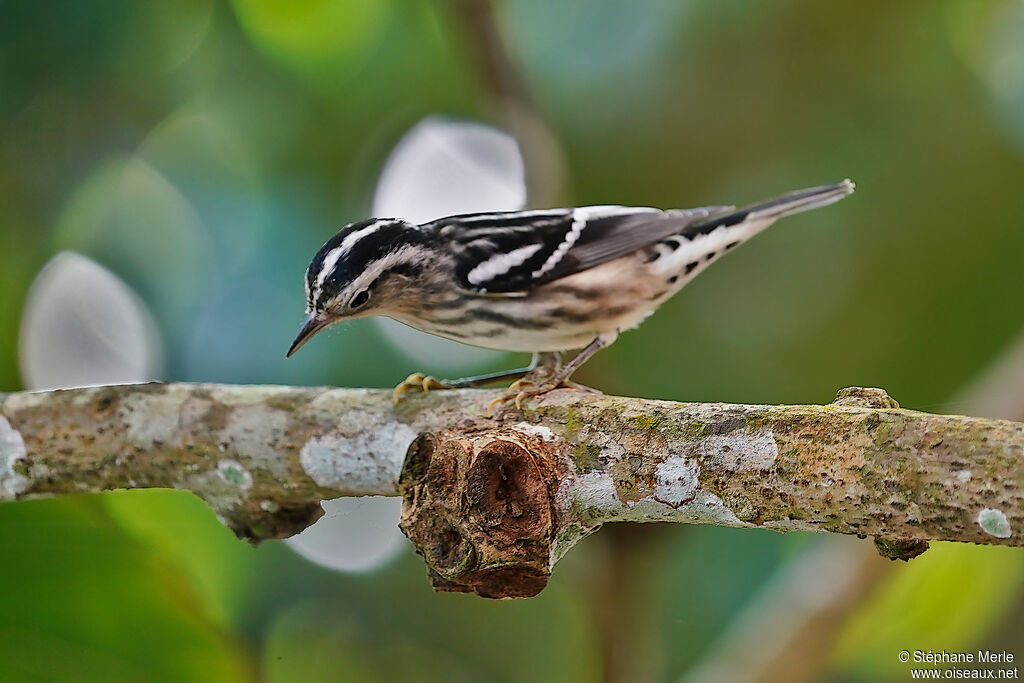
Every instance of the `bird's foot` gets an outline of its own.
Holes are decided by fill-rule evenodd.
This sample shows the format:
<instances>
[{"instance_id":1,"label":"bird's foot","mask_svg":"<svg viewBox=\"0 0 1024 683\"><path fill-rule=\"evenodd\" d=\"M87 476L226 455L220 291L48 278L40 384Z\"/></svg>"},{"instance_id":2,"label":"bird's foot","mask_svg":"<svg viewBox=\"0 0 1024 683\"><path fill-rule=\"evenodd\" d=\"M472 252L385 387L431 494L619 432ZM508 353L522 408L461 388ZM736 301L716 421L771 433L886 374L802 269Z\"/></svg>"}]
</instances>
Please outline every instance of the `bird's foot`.
<instances>
[{"instance_id":1,"label":"bird's foot","mask_svg":"<svg viewBox=\"0 0 1024 683\"><path fill-rule=\"evenodd\" d=\"M545 380L537 381L524 377L512 383L503 395L491 401L487 409L487 416L492 417L496 409L514 403L517 410L522 410L522 402L526 399L542 395L559 388L565 388L596 393L601 393L594 389L565 379L549 378Z\"/></svg>"},{"instance_id":2,"label":"bird's foot","mask_svg":"<svg viewBox=\"0 0 1024 683\"><path fill-rule=\"evenodd\" d=\"M563 388L568 388L591 393L599 394L604 393L599 390L567 379L561 382L559 386Z\"/></svg>"},{"instance_id":3,"label":"bird's foot","mask_svg":"<svg viewBox=\"0 0 1024 683\"><path fill-rule=\"evenodd\" d=\"M445 380L440 380L434 377L417 372L410 375L393 389L393 403L397 404L405 394L411 391L421 391L425 393L432 390L443 390L451 388L450 383Z\"/></svg>"}]
</instances>

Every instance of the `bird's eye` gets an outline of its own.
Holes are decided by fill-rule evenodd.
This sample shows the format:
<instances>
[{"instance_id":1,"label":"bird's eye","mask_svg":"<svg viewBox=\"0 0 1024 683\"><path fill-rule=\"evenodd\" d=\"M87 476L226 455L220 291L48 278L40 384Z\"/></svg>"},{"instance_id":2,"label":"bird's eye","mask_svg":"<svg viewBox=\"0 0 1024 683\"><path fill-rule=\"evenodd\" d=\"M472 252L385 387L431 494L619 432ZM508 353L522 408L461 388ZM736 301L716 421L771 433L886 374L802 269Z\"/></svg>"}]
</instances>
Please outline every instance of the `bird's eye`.
<instances>
[{"instance_id":1,"label":"bird's eye","mask_svg":"<svg viewBox=\"0 0 1024 683\"><path fill-rule=\"evenodd\" d=\"M369 299L369 294L367 290L362 290L354 296L350 302L350 307L354 309L361 307L367 303Z\"/></svg>"}]
</instances>

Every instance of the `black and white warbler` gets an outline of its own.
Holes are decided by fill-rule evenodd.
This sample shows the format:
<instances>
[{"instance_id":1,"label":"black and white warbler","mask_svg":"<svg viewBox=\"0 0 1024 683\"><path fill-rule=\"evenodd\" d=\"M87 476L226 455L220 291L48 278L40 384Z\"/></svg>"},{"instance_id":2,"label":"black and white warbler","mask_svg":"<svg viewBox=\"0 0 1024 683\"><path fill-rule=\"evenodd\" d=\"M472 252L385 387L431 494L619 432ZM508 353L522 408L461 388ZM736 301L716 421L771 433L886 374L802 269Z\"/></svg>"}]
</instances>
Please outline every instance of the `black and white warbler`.
<instances>
[{"instance_id":1,"label":"black and white warbler","mask_svg":"<svg viewBox=\"0 0 1024 683\"><path fill-rule=\"evenodd\" d=\"M613 342L621 331L633 328L716 259L784 216L831 204L854 192L853 182L845 181L798 191L737 210L731 206L711 206L682 210L662 210L646 207L601 206L457 215L418 225L398 219L371 219L345 226L317 252L306 273L307 320L289 349L288 357L323 328L344 319L383 314L415 328L464 343L492 349L534 352L531 367L483 376L443 381L416 372L394 390L396 401L406 390L466 387L518 378L499 402L541 394L567 382L574 371L599 349ZM562 366L560 351L583 349Z\"/></svg>"}]
</instances>

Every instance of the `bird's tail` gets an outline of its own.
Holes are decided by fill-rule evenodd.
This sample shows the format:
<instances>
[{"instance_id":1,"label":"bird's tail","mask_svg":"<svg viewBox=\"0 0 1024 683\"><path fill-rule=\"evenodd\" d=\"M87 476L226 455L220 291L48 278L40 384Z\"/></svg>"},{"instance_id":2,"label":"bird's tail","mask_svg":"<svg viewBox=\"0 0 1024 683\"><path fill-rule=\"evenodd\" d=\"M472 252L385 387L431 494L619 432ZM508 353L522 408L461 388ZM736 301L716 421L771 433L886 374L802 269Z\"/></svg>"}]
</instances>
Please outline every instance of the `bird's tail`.
<instances>
[{"instance_id":1,"label":"bird's tail","mask_svg":"<svg viewBox=\"0 0 1024 683\"><path fill-rule=\"evenodd\" d=\"M744 222L752 226L766 227L779 218L785 216L829 205L853 193L855 186L848 178L839 182L796 191L772 199L708 218L688 227L686 232L707 232L718 227L735 225Z\"/></svg>"},{"instance_id":2,"label":"bird's tail","mask_svg":"<svg viewBox=\"0 0 1024 683\"><path fill-rule=\"evenodd\" d=\"M756 204L746 208L750 218L768 218L775 219L785 216L825 206L838 201L854 192L855 186L851 180L845 179L836 183L795 191L767 201Z\"/></svg>"}]
</instances>

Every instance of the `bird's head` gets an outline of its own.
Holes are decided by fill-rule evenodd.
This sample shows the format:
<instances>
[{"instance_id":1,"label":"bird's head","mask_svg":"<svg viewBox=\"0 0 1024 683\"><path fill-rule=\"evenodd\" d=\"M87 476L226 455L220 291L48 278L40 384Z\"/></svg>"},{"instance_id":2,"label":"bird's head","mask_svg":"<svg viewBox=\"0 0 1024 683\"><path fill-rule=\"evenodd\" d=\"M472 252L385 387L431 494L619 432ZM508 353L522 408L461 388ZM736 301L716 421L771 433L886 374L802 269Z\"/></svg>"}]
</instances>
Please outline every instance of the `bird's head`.
<instances>
[{"instance_id":1,"label":"bird's head","mask_svg":"<svg viewBox=\"0 0 1024 683\"><path fill-rule=\"evenodd\" d=\"M413 285L420 268L422 238L415 225L398 219L372 219L348 225L331 238L317 253L306 271L305 284L308 316L286 355L290 356L319 331L340 320L363 317L389 312L404 296L408 298L409 287Z\"/></svg>"}]
</instances>

